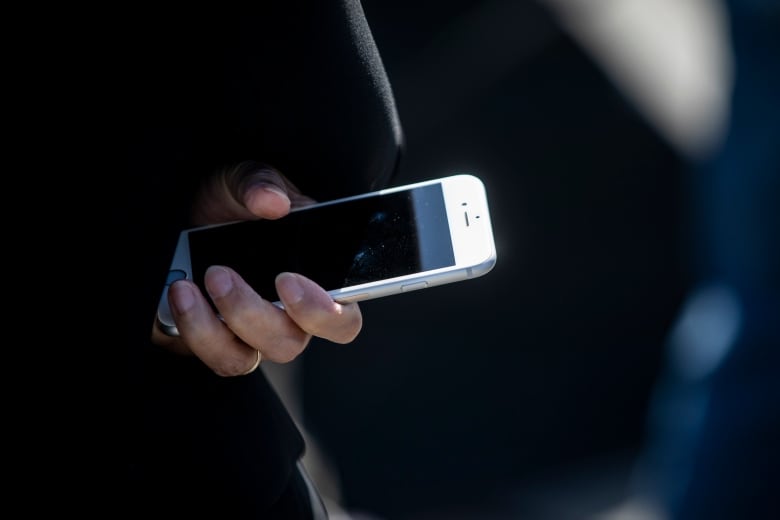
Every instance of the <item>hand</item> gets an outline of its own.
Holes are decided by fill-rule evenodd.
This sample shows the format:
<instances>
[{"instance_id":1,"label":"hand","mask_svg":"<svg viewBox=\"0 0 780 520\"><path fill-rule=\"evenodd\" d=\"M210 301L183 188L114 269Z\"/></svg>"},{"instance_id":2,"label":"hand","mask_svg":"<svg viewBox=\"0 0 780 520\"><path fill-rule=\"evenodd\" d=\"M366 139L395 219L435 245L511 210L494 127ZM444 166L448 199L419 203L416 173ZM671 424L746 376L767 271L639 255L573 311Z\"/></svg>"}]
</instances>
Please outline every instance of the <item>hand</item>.
<instances>
[{"instance_id":1,"label":"hand","mask_svg":"<svg viewBox=\"0 0 780 520\"><path fill-rule=\"evenodd\" d=\"M341 304L333 301L324 289L300 274L280 273L276 279L276 288L285 309L281 309L258 295L234 270L224 266L211 266L205 273L205 286L222 319L213 310L206 298L195 284L188 280L180 280L171 285L168 292L169 301L180 336L172 338L153 326L152 342L183 354L194 354L216 373L223 376L245 375L255 370L261 359L282 363L292 361L305 349L314 335L337 343L350 343L362 328L362 316L357 303ZM275 219L283 217L294 207L310 204L313 200L301 194L296 187L275 170L257 163L243 163L237 167L218 173L203 188L194 207L193 220L196 225L260 218Z\"/></svg>"}]
</instances>

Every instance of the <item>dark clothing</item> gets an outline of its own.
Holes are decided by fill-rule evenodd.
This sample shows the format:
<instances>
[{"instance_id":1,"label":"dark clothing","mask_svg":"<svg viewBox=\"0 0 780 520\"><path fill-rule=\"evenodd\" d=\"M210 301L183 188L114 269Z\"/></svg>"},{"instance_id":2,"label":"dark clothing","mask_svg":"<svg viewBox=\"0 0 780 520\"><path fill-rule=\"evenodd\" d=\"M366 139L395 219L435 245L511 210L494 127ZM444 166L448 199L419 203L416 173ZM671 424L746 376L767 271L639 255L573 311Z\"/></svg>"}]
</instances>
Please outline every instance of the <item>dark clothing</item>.
<instances>
[{"instance_id":1,"label":"dark clothing","mask_svg":"<svg viewBox=\"0 0 780 520\"><path fill-rule=\"evenodd\" d=\"M116 109L116 131L125 147L118 161L123 170L127 195L121 214L127 254L139 259L126 282L128 375L131 400L127 456L131 481L127 501L140 513L213 514L220 518L305 518L310 516L307 488L295 466L304 451L304 440L261 370L245 377L221 378L196 359L174 356L149 343L150 328L179 231L187 226L193 196L200 180L219 167L251 159L273 165L308 195L320 201L386 186L397 168L401 135L389 86L358 0L295 3L269 2L242 13L189 12L172 17L125 14L123 28L109 37L120 43L107 59L118 65L116 99L109 100Z\"/></svg>"}]
</instances>

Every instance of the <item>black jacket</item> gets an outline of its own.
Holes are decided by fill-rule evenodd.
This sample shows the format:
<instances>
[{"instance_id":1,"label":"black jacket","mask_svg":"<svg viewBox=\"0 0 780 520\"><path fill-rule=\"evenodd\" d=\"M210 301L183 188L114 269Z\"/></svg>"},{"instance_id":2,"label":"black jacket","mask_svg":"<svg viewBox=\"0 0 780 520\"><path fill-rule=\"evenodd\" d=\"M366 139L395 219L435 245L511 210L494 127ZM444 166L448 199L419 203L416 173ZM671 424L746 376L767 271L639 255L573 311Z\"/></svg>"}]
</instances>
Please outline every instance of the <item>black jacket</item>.
<instances>
[{"instance_id":1,"label":"black jacket","mask_svg":"<svg viewBox=\"0 0 780 520\"><path fill-rule=\"evenodd\" d=\"M261 370L242 378L220 378L197 360L173 356L149 343L150 327L178 233L187 225L191 201L199 180L220 166L250 159L270 163L311 196L320 201L387 186L398 165L402 138L390 87L358 1L267 2L249 12L195 12L168 14L125 13L121 30L110 33L111 51L106 53L107 65L117 72L104 102L113 122L104 131L116 133L120 156L108 168L121 174L125 203L117 210L125 235L123 243L136 262L124 281L129 401L127 419L128 506L141 513L218 514L220 518L267 518L290 484L304 447L303 439Z\"/></svg>"}]
</instances>

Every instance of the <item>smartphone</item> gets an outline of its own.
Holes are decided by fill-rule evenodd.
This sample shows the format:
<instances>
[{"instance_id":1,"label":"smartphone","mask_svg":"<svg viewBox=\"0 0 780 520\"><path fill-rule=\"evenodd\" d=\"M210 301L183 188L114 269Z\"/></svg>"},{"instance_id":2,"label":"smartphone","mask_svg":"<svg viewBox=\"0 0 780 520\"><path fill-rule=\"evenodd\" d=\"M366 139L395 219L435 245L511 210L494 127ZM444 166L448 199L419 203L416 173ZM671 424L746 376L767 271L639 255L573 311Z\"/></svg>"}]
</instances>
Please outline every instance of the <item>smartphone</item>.
<instances>
[{"instance_id":1,"label":"smartphone","mask_svg":"<svg viewBox=\"0 0 780 520\"><path fill-rule=\"evenodd\" d=\"M191 279L205 292L203 278L207 267L217 264L232 267L264 298L282 307L275 289L274 278L284 270L301 274L321 285L337 302L356 302L426 288L482 276L493 268L497 258L485 187L478 177L467 173L377 191L302 207L277 220L260 219L199 227L182 231L178 241L158 309L158 325L169 335L179 335L168 306L167 287L179 279Z\"/></svg>"}]
</instances>

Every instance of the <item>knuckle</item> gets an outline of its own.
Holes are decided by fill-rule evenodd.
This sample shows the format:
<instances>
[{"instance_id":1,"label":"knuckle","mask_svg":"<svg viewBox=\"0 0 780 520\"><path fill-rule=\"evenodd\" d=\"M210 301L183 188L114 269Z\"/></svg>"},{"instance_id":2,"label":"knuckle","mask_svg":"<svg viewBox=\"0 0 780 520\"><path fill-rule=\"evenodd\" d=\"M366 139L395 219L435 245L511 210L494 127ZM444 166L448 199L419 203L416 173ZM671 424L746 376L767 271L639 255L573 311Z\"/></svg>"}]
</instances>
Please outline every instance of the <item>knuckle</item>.
<instances>
[{"instance_id":1,"label":"knuckle","mask_svg":"<svg viewBox=\"0 0 780 520\"><path fill-rule=\"evenodd\" d=\"M222 359L213 365L212 369L215 374L222 377L234 377L243 374L247 369L245 360L240 360L232 357L227 359Z\"/></svg>"},{"instance_id":2,"label":"knuckle","mask_svg":"<svg viewBox=\"0 0 780 520\"><path fill-rule=\"evenodd\" d=\"M296 359L302 351L286 349L281 349L283 350L277 352L277 362L282 363L289 363Z\"/></svg>"},{"instance_id":3,"label":"knuckle","mask_svg":"<svg viewBox=\"0 0 780 520\"><path fill-rule=\"evenodd\" d=\"M275 362L282 363L289 363L296 359L305 349L309 342L309 337L305 337L303 338L288 338L275 342L273 346L268 349L268 358Z\"/></svg>"}]
</instances>

